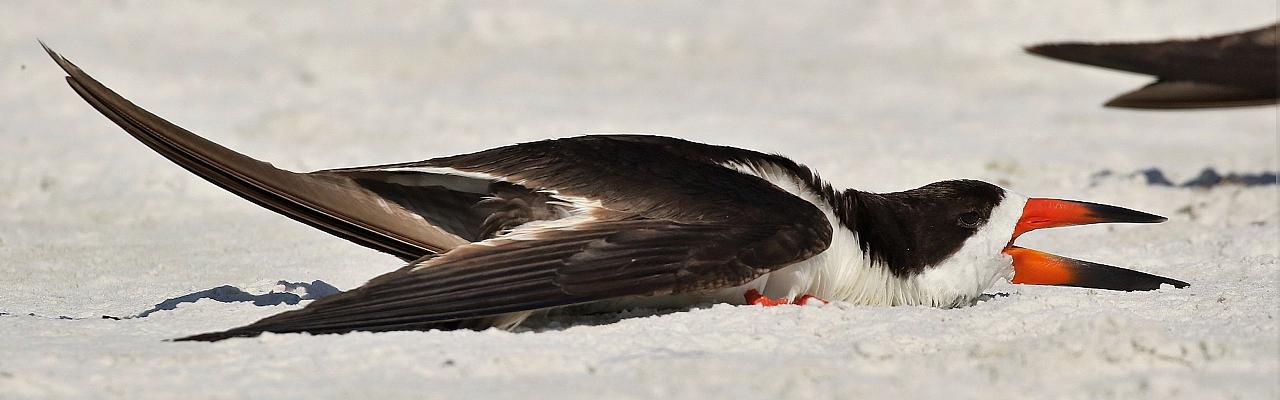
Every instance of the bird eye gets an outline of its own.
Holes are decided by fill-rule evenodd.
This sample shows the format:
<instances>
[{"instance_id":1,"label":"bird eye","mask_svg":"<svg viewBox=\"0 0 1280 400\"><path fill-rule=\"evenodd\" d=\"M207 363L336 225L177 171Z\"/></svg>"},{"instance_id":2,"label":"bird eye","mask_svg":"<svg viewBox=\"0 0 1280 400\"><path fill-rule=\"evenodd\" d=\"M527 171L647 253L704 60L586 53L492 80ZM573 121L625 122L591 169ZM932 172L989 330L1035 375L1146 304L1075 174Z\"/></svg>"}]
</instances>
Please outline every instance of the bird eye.
<instances>
[{"instance_id":1,"label":"bird eye","mask_svg":"<svg viewBox=\"0 0 1280 400\"><path fill-rule=\"evenodd\" d=\"M981 222L981 216L975 211L971 211L960 214L958 218L958 223L961 227L972 228L977 228Z\"/></svg>"}]
</instances>

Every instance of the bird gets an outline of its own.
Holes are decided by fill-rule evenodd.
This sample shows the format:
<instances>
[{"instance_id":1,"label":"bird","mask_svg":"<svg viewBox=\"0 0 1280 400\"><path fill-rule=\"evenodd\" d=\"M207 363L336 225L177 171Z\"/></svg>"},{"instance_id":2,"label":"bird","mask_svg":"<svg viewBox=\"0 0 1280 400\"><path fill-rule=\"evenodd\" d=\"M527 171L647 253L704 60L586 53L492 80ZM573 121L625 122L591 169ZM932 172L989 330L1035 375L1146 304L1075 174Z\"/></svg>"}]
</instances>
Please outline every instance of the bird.
<instances>
[{"instance_id":1,"label":"bird","mask_svg":"<svg viewBox=\"0 0 1280 400\"><path fill-rule=\"evenodd\" d=\"M1269 105L1277 103L1280 47L1280 23L1256 29L1203 38L1127 43L1095 43L1065 42L1034 45L1025 49L1028 53L1058 60L1154 76L1156 81L1146 86L1120 95L1104 104L1109 107L1141 109L1194 109Z\"/></svg>"},{"instance_id":2,"label":"bird","mask_svg":"<svg viewBox=\"0 0 1280 400\"><path fill-rule=\"evenodd\" d=\"M644 305L685 306L712 303L769 306L837 301L871 305L921 305L947 308L971 305L997 281L1130 291L1189 286L1186 282L1128 269L1067 258L1013 245L1019 235L1037 229L1108 222L1151 223L1166 221L1164 217L1125 208L1073 200L1033 198L978 180L948 180L890 194L835 188L809 168L782 155L653 135L589 135L524 143L422 161L297 173L280 169L214 143L145 110L116 93L43 44L75 92L99 112L152 150L200 177L258 205L351 242L401 258L408 264L355 288L237 328L174 339L182 341L213 341L271 333L336 334L357 331L512 329L535 313L561 309L622 309Z\"/></svg>"}]
</instances>

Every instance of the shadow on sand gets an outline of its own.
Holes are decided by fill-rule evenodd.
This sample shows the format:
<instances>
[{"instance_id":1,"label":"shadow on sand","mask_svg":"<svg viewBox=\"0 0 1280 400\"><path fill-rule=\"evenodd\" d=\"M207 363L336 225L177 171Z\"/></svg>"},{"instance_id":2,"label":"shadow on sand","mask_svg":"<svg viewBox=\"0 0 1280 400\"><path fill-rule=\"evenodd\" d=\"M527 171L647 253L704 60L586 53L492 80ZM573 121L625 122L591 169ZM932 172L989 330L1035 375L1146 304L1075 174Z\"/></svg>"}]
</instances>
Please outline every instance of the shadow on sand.
<instances>
[{"instance_id":1,"label":"shadow on sand","mask_svg":"<svg viewBox=\"0 0 1280 400\"><path fill-rule=\"evenodd\" d=\"M235 286L225 285L188 294L162 301L152 308L135 315L124 318L143 318L157 311L174 310L179 305L185 303L193 303L202 299L210 299L215 301L227 303L236 302L250 302L257 306L267 306L283 304L294 305L303 300L311 300L342 292L335 287L318 279L310 283L281 281L276 283L285 288L285 292L272 292L257 295L249 293ZM295 294L300 288L303 294Z\"/></svg>"},{"instance_id":2,"label":"shadow on sand","mask_svg":"<svg viewBox=\"0 0 1280 400\"><path fill-rule=\"evenodd\" d=\"M1229 172L1225 176L1213 168L1205 168L1196 177L1180 183L1170 180L1159 168L1149 168L1127 174L1119 174L1109 169L1100 171L1091 176L1091 185L1096 186L1106 179L1140 177L1148 186L1157 186L1199 189L1209 189L1221 186L1241 186L1248 187L1274 185L1280 184L1276 171L1265 171L1257 173L1243 173Z\"/></svg>"}]
</instances>

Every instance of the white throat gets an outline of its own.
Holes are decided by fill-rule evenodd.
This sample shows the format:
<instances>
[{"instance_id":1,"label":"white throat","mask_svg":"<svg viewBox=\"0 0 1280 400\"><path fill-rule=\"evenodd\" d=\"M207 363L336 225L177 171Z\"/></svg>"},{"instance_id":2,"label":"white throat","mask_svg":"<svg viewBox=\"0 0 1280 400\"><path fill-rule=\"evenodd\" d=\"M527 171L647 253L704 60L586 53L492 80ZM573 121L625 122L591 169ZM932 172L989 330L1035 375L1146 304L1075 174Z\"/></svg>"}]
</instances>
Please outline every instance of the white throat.
<instances>
[{"instance_id":1,"label":"white throat","mask_svg":"<svg viewBox=\"0 0 1280 400\"><path fill-rule=\"evenodd\" d=\"M1027 198L1005 189L1006 198L993 209L986 224L974 235L967 239L959 250L937 265L932 266L912 278L926 298L933 301L920 303L934 306L953 307L971 303L998 281L1011 279L1014 271L1011 257L1002 252L1010 240L1015 226L1022 214Z\"/></svg>"}]
</instances>

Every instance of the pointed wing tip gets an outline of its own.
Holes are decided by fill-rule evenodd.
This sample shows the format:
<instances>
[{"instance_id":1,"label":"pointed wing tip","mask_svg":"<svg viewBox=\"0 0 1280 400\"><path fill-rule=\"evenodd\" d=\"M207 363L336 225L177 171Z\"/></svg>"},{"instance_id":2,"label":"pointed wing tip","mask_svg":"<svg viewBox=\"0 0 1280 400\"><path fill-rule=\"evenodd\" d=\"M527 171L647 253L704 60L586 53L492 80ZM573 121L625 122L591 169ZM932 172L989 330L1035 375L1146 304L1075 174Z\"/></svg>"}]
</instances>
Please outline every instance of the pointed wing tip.
<instances>
[{"instance_id":1,"label":"pointed wing tip","mask_svg":"<svg viewBox=\"0 0 1280 400\"><path fill-rule=\"evenodd\" d=\"M1143 87L1121 94L1103 104L1105 107L1116 108L1153 110L1177 110L1245 107L1275 105L1280 99L1274 92L1258 91L1246 88L1202 82L1180 81L1157 81Z\"/></svg>"},{"instance_id":2,"label":"pointed wing tip","mask_svg":"<svg viewBox=\"0 0 1280 400\"><path fill-rule=\"evenodd\" d=\"M1100 68L1124 71L1147 75L1157 75L1143 57L1153 51L1141 44L1129 43L1100 43L1078 42L1052 42L1032 45L1024 48L1027 53L1038 56L1058 61Z\"/></svg>"},{"instance_id":3,"label":"pointed wing tip","mask_svg":"<svg viewBox=\"0 0 1280 400\"><path fill-rule=\"evenodd\" d=\"M37 38L37 42L41 45L44 50L52 56L56 58L57 57L57 53L50 48L42 39Z\"/></svg>"},{"instance_id":4,"label":"pointed wing tip","mask_svg":"<svg viewBox=\"0 0 1280 400\"><path fill-rule=\"evenodd\" d=\"M37 39L38 44L42 47L45 52L56 62L61 65L65 59L58 53L52 49L41 39Z\"/></svg>"},{"instance_id":5,"label":"pointed wing tip","mask_svg":"<svg viewBox=\"0 0 1280 400\"><path fill-rule=\"evenodd\" d=\"M174 342L215 342L238 337L251 337L259 335L261 332L247 331L238 331L234 329L233 330L205 333L166 340Z\"/></svg>"},{"instance_id":6,"label":"pointed wing tip","mask_svg":"<svg viewBox=\"0 0 1280 400\"><path fill-rule=\"evenodd\" d=\"M48 46L43 40L37 39L37 41L49 56L69 75L68 79L73 79L77 72L82 73L78 67L72 63L62 55Z\"/></svg>"},{"instance_id":7,"label":"pointed wing tip","mask_svg":"<svg viewBox=\"0 0 1280 400\"><path fill-rule=\"evenodd\" d=\"M1047 58L1077 63L1093 65L1086 56L1085 53L1090 50L1104 45L1079 42L1055 42L1053 43L1042 43L1024 47L1024 51L1030 54Z\"/></svg>"},{"instance_id":8,"label":"pointed wing tip","mask_svg":"<svg viewBox=\"0 0 1280 400\"><path fill-rule=\"evenodd\" d=\"M1041 43L1023 47L1023 50L1028 53L1035 55L1047 57L1053 57L1054 49L1062 44L1056 43Z\"/></svg>"},{"instance_id":9,"label":"pointed wing tip","mask_svg":"<svg viewBox=\"0 0 1280 400\"><path fill-rule=\"evenodd\" d=\"M1185 110L1201 110L1275 105L1280 99L1262 100L1223 101L1215 102L1156 102L1129 98L1123 95L1110 100L1103 104L1104 107L1111 108L1137 110L1164 110L1168 111Z\"/></svg>"}]
</instances>

